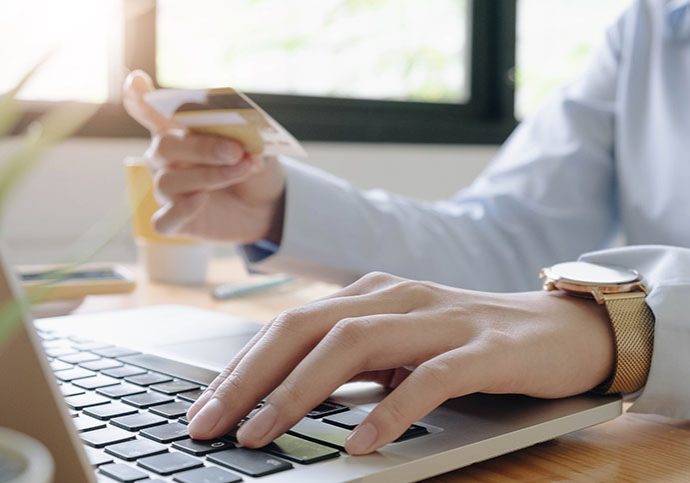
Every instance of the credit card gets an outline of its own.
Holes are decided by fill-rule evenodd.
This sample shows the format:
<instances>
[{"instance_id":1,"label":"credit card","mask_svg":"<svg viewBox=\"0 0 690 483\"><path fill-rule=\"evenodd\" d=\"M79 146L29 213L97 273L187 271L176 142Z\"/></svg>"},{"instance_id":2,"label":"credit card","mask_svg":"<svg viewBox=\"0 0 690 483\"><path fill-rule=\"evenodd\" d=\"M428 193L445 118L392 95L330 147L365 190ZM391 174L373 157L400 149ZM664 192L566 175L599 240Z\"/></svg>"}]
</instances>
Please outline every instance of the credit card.
<instances>
[{"instance_id":1,"label":"credit card","mask_svg":"<svg viewBox=\"0 0 690 483\"><path fill-rule=\"evenodd\" d=\"M246 95L232 88L215 88L213 89L161 89L145 94L145 100L158 112L194 132L214 134L234 139L242 144L248 153L272 156L283 155L300 158L307 158L306 152L299 142L283 127Z\"/></svg>"}]
</instances>

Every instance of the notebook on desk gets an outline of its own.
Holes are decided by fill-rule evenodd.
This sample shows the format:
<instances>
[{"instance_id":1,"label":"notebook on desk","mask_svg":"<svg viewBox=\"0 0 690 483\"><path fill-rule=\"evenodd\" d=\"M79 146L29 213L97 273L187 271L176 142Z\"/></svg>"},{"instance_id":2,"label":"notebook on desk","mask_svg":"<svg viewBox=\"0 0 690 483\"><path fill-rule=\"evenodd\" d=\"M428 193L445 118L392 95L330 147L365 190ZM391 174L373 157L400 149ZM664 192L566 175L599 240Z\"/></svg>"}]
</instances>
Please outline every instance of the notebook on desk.
<instances>
[{"instance_id":1,"label":"notebook on desk","mask_svg":"<svg viewBox=\"0 0 690 483\"><path fill-rule=\"evenodd\" d=\"M74 483L100 481L237 482L413 481L443 473L612 419L621 413L620 398L581 396L557 400L542 400L519 396L476 395L450 400L410 427L400 439L367 456L349 457L342 448L346 437L385 394L382 388L372 384L348 384L314 409L292 429L265 448L251 450L239 447L232 432L213 441L192 441L186 434L185 410L240 348L261 326L223 314L182 306L169 305L124 311L33 320L20 310L14 313L20 325L0 346L0 424L29 434L47 445L56 462L56 482ZM14 282L0 262L0 299L4 311L12 304Z\"/></svg>"}]
</instances>

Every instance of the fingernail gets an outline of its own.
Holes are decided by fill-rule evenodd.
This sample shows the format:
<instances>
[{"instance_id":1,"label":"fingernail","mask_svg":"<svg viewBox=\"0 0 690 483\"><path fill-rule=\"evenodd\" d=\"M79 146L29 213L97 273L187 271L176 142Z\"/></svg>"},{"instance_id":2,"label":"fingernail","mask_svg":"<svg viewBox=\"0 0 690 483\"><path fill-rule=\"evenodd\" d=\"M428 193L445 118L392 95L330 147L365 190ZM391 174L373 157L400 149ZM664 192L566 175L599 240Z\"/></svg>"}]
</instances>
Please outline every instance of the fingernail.
<instances>
[{"instance_id":1,"label":"fingernail","mask_svg":"<svg viewBox=\"0 0 690 483\"><path fill-rule=\"evenodd\" d=\"M243 440L257 441L260 440L268 434L275 425L277 419L278 413L272 404L266 404L257 414L242 425L238 432L238 439Z\"/></svg>"},{"instance_id":2,"label":"fingernail","mask_svg":"<svg viewBox=\"0 0 690 483\"><path fill-rule=\"evenodd\" d=\"M375 442L378 436L378 432L375 426L369 422L365 422L365 423L357 427L353 433L347 438L346 443L348 451L353 454L358 454L365 453Z\"/></svg>"},{"instance_id":3,"label":"fingernail","mask_svg":"<svg viewBox=\"0 0 690 483\"><path fill-rule=\"evenodd\" d=\"M241 158L241 153L236 143L223 140L219 140L221 141L216 142L214 149L216 155L219 159L230 162L230 164L236 164Z\"/></svg>"},{"instance_id":4,"label":"fingernail","mask_svg":"<svg viewBox=\"0 0 690 483\"><path fill-rule=\"evenodd\" d=\"M190 432L198 435L205 435L211 432L223 415L224 409L223 405L218 398L212 398L194 417L190 422L189 429Z\"/></svg>"}]
</instances>

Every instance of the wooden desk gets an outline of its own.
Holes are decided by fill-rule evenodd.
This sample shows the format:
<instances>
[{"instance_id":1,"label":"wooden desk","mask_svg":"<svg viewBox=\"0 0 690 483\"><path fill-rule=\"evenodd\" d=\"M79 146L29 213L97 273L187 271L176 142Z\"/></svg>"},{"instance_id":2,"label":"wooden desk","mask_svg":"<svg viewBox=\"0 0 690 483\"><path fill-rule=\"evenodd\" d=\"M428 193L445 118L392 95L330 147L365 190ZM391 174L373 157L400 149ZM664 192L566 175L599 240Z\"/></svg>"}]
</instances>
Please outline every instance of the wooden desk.
<instances>
[{"instance_id":1,"label":"wooden desk","mask_svg":"<svg viewBox=\"0 0 690 483\"><path fill-rule=\"evenodd\" d=\"M489 482L518 481L623 481L690 482L690 421L681 421L652 416L626 414L613 421L568 435L516 452L436 477L428 481L447 482L484 481ZM270 291L224 302L214 301L209 294L209 288L216 284L249 279L238 260L220 260L212 264L207 287L176 287L149 283L142 278L136 292L125 296L107 296L89 297L77 311L81 313L171 303L182 303L229 313L262 322L268 321L282 311L332 293L337 287L331 285L296 281Z\"/></svg>"}]
</instances>

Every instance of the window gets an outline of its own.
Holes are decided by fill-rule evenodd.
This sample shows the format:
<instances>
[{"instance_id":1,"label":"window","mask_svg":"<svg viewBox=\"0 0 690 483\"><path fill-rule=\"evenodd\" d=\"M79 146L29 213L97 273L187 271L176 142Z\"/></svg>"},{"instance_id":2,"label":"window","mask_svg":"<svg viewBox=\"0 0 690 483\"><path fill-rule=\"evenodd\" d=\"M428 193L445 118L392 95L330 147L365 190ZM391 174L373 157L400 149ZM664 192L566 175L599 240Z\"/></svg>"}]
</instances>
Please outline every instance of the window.
<instances>
[{"instance_id":1,"label":"window","mask_svg":"<svg viewBox=\"0 0 690 483\"><path fill-rule=\"evenodd\" d=\"M231 85L243 90L268 93L345 98L452 103L465 103L469 96L468 72L470 51L467 36L468 2L464 0L385 0L373 1L353 0L245 0L230 2L223 0L159 0L157 4L157 72L160 85L179 87L202 87Z\"/></svg>"},{"instance_id":2,"label":"window","mask_svg":"<svg viewBox=\"0 0 690 483\"><path fill-rule=\"evenodd\" d=\"M548 95L578 75L584 67L593 50L603 42L606 29L610 26L629 4L629 0L579 0L575 3L571 0L519 0L518 6L516 100L516 116L520 119L534 112Z\"/></svg>"},{"instance_id":3,"label":"window","mask_svg":"<svg viewBox=\"0 0 690 483\"><path fill-rule=\"evenodd\" d=\"M45 58L45 63L19 94L20 99L43 101L72 100L101 103L111 99L111 82L121 82L121 68L113 80L113 68L117 65L119 40L118 19L120 15L120 3L116 0L63 0L59 1L33 0L3 1L0 10L0 59L2 70L0 77L0 93L12 88L28 70Z\"/></svg>"},{"instance_id":4,"label":"window","mask_svg":"<svg viewBox=\"0 0 690 483\"><path fill-rule=\"evenodd\" d=\"M30 67L57 45L58 49L21 93L22 98L34 101L20 128L46 108L44 103L64 99L103 103L101 110L80 134L108 136L147 136L147 132L130 119L119 104L119 90L126 68L144 68L162 87L202 87L232 85L245 90L301 140L393 142L501 143L514 127L516 119L532 112L545 96L580 70L592 47L599 43L604 29L630 0L425 0L194 0L26 0L0 2L0 42L13 47L0 50L0 93L14 84Z\"/></svg>"}]
</instances>

